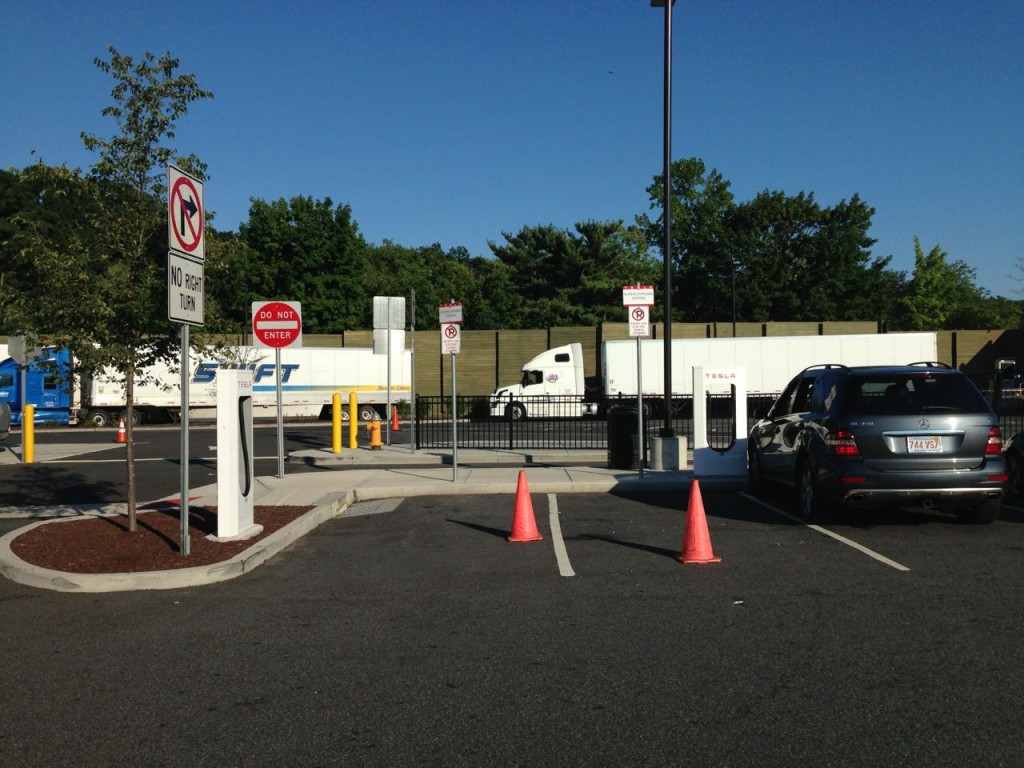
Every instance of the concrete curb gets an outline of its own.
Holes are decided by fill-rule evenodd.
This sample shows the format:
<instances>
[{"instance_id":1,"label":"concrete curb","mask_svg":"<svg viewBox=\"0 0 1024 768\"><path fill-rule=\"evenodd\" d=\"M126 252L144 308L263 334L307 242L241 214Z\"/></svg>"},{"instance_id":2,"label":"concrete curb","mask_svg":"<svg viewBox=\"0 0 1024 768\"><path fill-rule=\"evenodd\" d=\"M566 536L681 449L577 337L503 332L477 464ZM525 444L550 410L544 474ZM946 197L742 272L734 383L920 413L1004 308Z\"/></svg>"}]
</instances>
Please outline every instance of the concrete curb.
<instances>
[{"instance_id":1,"label":"concrete curb","mask_svg":"<svg viewBox=\"0 0 1024 768\"><path fill-rule=\"evenodd\" d=\"M11 549L11 543L15 538L40 525L58 523L68 524L87 518L82 517L41 520L0 537L0 575L20 584L54 591L90 593L125 591L177 589L214 583L235 578L252 571L324 522L343 513L353 500L350 492L329 503L315 508L227 561L204 566L148 572L102 574L82 574L57 571L35 566L20 559Z\"/></svg>"}]
</instances>

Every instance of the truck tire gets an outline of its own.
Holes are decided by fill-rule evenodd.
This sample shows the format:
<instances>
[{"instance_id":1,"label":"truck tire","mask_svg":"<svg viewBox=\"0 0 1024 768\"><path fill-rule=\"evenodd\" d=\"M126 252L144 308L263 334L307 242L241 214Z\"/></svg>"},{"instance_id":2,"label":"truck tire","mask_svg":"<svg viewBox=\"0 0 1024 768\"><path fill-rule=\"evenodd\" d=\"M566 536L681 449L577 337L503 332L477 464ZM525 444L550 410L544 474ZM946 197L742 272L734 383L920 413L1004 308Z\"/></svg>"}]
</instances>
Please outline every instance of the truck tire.
<instances>
[{"instance_id":1,"label":"truck tire","mask_svg":"<svg viewBox=\"0 0 1024 768\"><path fill-rule=\"evenodd\" d=\"M333 421L334 412L333 409L333 405L324 404L317 418L318 421ZM349 420L349 409L346 405L340 408L340 417L342 423L347 423Z\"/></svg>"},{"instance_id":2,"label":"truck tire","mask_svg":"<svg viewBox=\"0 0 1024 768\"><path fill-rule=\"evenodd\" d=\"M525 405L518 402L511 402L506 408L505 412L507 420L518 421L526 419L527 413Z\"/></svg>"},{"instance_id":3,"label":"truck tire","mask_svg":"<svg viewBox=\"0 0 1024 768\"><path fill-rule=\"evenodd\" d=\"M146 422L145 415L143 411L135 407L132 412L132 426L138 426ZM120 415L119 419L124 419L127 424L128 419L128 415L127 411L123 411Z\"/></svg>"},{"instance_id":4,"label":"truck tire","mask_svg":"<svg viewBox=\"0 0 1024 768\"><path fill-rule=\"evenodd\" d=\"M82 421L82 424L92 426L98 428L103 428L111 425L112 421L111 415L106 411L97 409L95 410L89 410Z\"/></svg>"},{"instance_id":5,"label":"truck tire","mask_svg":"<svg viewBox=\"0 0 1024 768\"><path fill-rule=\"evenodd\" d=\"M358 405L358 411L360 420L364 422L380 419L380 415L373 405L365 404L367 405Z\"/></svg>"}]
</instances>

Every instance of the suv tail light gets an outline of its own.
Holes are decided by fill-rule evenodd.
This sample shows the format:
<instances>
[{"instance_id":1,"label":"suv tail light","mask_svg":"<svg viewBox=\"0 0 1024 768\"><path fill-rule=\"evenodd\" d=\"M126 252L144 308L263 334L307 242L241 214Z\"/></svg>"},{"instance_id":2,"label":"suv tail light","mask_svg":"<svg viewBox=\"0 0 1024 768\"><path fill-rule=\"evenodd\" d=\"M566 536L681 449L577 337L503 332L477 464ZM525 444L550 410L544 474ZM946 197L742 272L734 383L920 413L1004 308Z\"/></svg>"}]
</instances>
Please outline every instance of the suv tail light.
<instances>
[{"instance_id":1,"label":"suv tail light","mask_svg":"<svg viewBox=\"0 0 1024 768\"><path fill-rule=\"evenodd\" d=\"M1002 446L1001 433L999 427L991 427L989 430L989 435L985 451L985 455L1000 455L1002 452Z\"/></svg>"},{"instance_id":2,"label":"suv tail light","mask_svg":"<svg viewBox=\"0 0 1024 768\"><path fill-rule=\"evenodd\" d=\"M832 453L839 456L859 456L859 451L852 431L840 429L827 435L825 439L825 443L828 450Z\"/></svg>"}]
</instances>

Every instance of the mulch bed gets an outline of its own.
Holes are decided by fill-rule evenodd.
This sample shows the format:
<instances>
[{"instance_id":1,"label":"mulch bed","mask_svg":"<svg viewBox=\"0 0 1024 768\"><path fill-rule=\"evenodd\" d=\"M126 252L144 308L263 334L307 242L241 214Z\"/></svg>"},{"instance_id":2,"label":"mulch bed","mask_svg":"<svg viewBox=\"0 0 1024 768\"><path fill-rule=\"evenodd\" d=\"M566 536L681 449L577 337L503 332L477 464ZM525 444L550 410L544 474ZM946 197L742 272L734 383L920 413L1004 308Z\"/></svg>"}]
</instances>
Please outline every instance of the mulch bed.
<instances>
[{"instance_id":1,"label":"mulch bed","mask_svg":"<svg viewBox=\"0 0 1024 768\"><path fill-rule=\"evenodd\" d=\"M180 553L181 523L178 507L172 504L138 509L136 533L129 533L127 516L85 517L68 521L53 521L40 525L13 539L10 550L22 560L36 566L64 572L90 574L157 571L208 565L228 560L311 510L314 506L255 506L254 522L264 527L260 534L244 541L217 542L206 537L217 532L216 507L189 507L189 556Z\"/></svg>"}]
</instances>

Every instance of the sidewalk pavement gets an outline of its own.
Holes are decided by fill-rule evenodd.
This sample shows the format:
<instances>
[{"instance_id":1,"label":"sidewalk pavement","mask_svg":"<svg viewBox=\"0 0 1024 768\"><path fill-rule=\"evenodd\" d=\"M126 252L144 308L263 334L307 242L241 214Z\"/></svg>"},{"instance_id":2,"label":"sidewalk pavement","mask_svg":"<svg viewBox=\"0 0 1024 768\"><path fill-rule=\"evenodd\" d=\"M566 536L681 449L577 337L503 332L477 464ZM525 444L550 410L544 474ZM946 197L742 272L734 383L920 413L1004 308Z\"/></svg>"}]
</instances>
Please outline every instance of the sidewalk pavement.
<instances>
[{"instance_id":1,"label":"sidewalk pavement","mask_svg":"<svg viewBox=\"0 0 1024 768\"><path fill-rule=\"evenodd\" d=\"M284 475L256 477L254 504L258 506L314 506L310 512L229 561L208 566L132 574L72 574L46 570L24 563L10 551L10 542L27 529L15 530L0 539L0 574L24 584L63 591L88 592L178 588L217 582L247 573L328 519L367 513L359 508L365 502L429 495L507 494L514 500L520 471L525 472L530 494L687 491L693 479L692 464L678 470L644 471L608 468L605 451L542 450L518 451L459 449L453 467L451 451L412 450L407 446L391 445L375 451L367 448L347 449L336 455L329 449L307 449L288 454ZM125 503L12 510L0 507L0 515L30 517L42 524L55 518L126 514ZM217 484L190 489L190 506L217 506ZM40 446L35 461L48 461L76 453L76 446ZM702 487L741 487L745 477L700 478ZM289 474L287 464L315 465L325 471ZM77 446L79 454L92 446Z\"/></svg>"}]
</instances>

